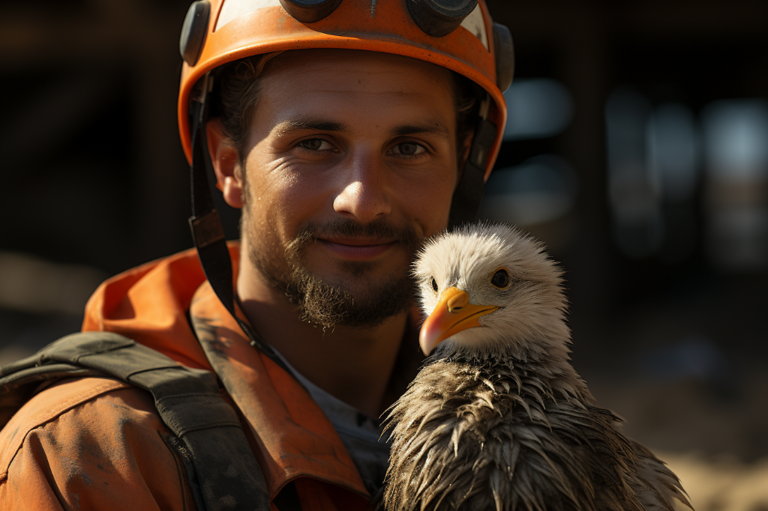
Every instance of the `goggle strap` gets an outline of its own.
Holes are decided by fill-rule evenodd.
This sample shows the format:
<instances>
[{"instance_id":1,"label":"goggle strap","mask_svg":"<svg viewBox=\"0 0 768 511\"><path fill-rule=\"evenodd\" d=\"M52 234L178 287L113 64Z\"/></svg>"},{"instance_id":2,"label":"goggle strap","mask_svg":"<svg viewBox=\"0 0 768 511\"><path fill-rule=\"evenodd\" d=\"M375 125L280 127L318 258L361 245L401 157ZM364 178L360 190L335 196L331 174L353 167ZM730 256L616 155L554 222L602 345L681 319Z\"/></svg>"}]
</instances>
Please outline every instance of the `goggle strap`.
<instances>
[{"instance_id":1,"label":"goggle strap","mask_svg":"<svg viewBox=\"0 0 768 511\"><path fill-rule=\"evenodd\" d=\"M192 101L191 131L192 137L193 159L190 171L192 198L192 215L189 220L193 239L203 271L214 292L250 340L250 344L268 356L288 373L292 373L271 347L260 338L247 322L240 319L235 312L235 300L232 265L222 225L213 201L207 176L207 167L211 166L206 139L205 129L207 118L206 99L207 93L197 100ZM209 90L207 81L212 78L206 76L203 91Z\"/></svg>"}]
</instances>

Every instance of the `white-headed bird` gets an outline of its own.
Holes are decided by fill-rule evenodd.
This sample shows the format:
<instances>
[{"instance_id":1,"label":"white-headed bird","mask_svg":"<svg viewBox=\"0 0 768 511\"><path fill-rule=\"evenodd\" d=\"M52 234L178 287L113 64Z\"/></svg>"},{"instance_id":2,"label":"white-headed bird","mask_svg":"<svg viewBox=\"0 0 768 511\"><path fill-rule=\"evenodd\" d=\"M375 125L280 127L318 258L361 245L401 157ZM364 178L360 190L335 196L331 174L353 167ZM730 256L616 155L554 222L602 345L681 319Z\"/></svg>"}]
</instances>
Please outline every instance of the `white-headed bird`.
<instances>
[{"instance_id":1,"label":"white-headed bird","mask_svg":"<svg viewBox=\"0 0 768 511\"><path fill-rule=\"evenodd\" d=\"M561 271L538 242L510 226L482 224L468 226L429 240L413 265L423 309L428 316L419 335L421 347L428 359L405 394L390 408L387 426L393 437L384 500L387 511L424 510L592 511L674 510L674 498L691 507L676 476L650 451L620 433L620 419L609 410L599 408L585 383L569 362L570 331L565 318L567 303L562 287Z\"/></svg>"}]
</instances>

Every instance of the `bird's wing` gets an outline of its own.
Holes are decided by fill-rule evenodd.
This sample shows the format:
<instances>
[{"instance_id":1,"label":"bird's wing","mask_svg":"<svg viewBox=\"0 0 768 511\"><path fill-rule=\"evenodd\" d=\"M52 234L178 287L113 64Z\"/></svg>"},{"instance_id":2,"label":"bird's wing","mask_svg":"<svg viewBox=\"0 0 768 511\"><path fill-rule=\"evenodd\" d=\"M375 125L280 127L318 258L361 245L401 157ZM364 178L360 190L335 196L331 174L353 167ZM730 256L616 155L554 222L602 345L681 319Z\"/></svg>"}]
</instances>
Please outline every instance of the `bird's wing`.
<instances>
[{"instance_id":1,"label":"bird's wing","mask_svg":"<svg viewBox=\"0 0 768 511\"><path fill-rule=\"evenodd\" d=\"M654 510L674 511L673 498L678 500L692 510L694 510L677 476L667 467L665 463L657 458L651 451L635 441L630 441L637 457L637 473L639 481L643 483L641 488L636 491L646 510Z\"/></svg>"}]
</instances>

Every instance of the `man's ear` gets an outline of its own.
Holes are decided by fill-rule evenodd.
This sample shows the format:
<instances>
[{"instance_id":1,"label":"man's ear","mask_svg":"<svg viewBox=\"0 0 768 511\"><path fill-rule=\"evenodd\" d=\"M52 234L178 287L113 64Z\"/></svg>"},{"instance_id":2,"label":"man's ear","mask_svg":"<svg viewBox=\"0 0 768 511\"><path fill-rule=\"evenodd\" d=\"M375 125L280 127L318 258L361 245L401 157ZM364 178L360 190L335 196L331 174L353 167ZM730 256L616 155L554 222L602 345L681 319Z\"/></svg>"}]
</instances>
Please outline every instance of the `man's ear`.
<instances>
[{"instance_id":1,"label":"man's ear","mask_svg":"<svg viewBox=\"0 0 768 511\"><path fill-rule=\"evenodd\" d=\"M456 184L460 182L463 176L463 172L470 155L474 133L473 131L468 131L466 135L459 140L459 150L457 151L459 159L458 164L458 172Z\"/></svg>"},{"instance_id":2,"label":"man's ear","mask_svg":"<svg viewBox=\"0 0 768 511\"><path fill-rule=\"evenodd\" d=\"M461 156L461 161L460 163L462 169L465 166L470 154L474 137L474 131L469 131L463 138L461 142L462 147Z\"/></svg>"},{"instance_id":3,"label":"man's ear","mask_svg":"<svg viewBox=\"0 0 768 511\"><path fill-rule=\"evenodd\" d=\"M220 119L216 118L209 121L206 126L207 139L209 152L217 180L216 187L222 191L225 202L232 207L240 209L243 205L243 190L244 182L242 174L243 171L238 150L233 144L230 138L226 136Z\"/></svg>"}]
</instances>

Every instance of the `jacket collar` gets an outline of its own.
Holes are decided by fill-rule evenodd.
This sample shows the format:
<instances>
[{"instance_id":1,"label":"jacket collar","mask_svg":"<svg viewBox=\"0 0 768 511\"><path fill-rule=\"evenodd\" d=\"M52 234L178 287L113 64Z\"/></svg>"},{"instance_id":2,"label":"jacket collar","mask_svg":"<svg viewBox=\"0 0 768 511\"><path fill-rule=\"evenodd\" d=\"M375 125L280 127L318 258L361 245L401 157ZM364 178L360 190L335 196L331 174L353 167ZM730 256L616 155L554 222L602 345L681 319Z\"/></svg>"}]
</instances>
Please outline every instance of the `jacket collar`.
<instances>
[{"instance_id":1,"label":"jacket collar","mask_svg":"<svg viewBox=\"0 0 768 511\"><path fill-rule=\"evenodd\" d=\"M359 494L368 495L358 472L331 423L307 392L294 378L267 356L253 348L237 323L218 299L209 284L205 282L194 295L190 309L190 317L197 336L213 367L230 395L242 412L258 447L258 453L271 497L275 496L286 483L298 477L309 477L344 487Z\"/></svg>"}]
</instances>

